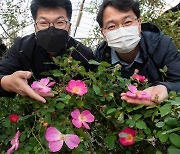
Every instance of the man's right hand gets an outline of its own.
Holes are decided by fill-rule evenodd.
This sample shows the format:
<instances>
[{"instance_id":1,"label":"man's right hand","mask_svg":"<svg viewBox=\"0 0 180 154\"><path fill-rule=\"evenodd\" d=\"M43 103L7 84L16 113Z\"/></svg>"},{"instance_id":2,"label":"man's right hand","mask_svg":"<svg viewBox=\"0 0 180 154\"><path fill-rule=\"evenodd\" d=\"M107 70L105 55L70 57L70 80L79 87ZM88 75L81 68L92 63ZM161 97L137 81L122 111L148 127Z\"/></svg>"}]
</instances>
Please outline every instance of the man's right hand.
<instances>
[{"instance_id":1,"label":"man's right hand","mask_svg":"<svg viewBox=\"0 0 180 154\"><path fill-rule=\"evenodd\" d=\"M19 94L23 96L27 96L31 97L31 98L41 102L45 103L46 101L44 97L51 97L55 96L51 93L43 94L35 92L28 84L28 79L31 78L32 74L31 72L27 71L17 71L13 73L14 74L4 76L1 80L1 86L5 91L18 93Z\"/></svg>"}]
</instances>

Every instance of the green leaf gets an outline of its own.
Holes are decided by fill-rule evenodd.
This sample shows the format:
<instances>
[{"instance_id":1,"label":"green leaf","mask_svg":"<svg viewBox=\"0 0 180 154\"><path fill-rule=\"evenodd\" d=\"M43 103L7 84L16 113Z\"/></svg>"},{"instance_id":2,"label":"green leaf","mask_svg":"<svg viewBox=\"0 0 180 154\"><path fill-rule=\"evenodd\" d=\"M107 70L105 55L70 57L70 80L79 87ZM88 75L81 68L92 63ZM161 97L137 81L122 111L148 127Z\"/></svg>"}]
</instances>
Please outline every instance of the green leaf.
<instances>
[{"instance_id":1,"label":"green leaf","mask_svg":"<svg viewBox=\"0 0 180 154\"><path fill-rule=\"evenodd\" d=\"M163 122L159 122L155 124L156 126L156 127L160 128L164 126L166 124Z\"/></svg>"},{"instance_id":2,"label":"green leaf","mask_svg":"<svg viewBox=\"0 0 180 154\"><path fill-rule=\"evenodd\" d=\"M21 133L20 138L20 142L23 142L26 138L26 137L25 133Z\"/></svg>"},{"instance_id":3,"label":"green leaf","mask_svg":"<svg viewBox=\"0 0 180 154\"><path fill-rule=\"evenodd\" d=\"M154 154L164 154L160 151L156 151L156 153Z\"/></svg>"},{"instance_id":4,"label":"green leaf","mask_svg":"<svg viewBox=\"0 0 180 154\"><path fill-rule=\"evenodd\" d=\"M108 146L111 151L114 147L115 145L116 136L107 136L104 140L105 142Z\"/></svg>"},{"instance_id":5,"label":"green leaf","mask_svg":"<svg viewBox=\"0 0 180 154\"><path fill-rule=\"evenodd\" d=\"M52 74L53 74L54 77L58 77L62 76L62 72L59 70L53 70Z\"/></svg>"},{"instance_id":6,"label":"green leaf","mask_svg":"<svg viewBox=\"0 0 180 154\"><path fill-rule=\"evenodd\" d=\"M128 119L126 122L126 124L128 124L130 128L134 127L135 123L135 121L131 119Z\"/></svg>"},{"instance_id":7,"label":"green leaf","mask_svg":"<svg viewBox=\"0 0 180 154\"><path fill-rule=\"evenodd\" d=\"M132 119L135 121L139 120L142 116L141 114L136 114L132 116Z\"/></svg>"},{"instance_id":8,"label":"green leaf","mask_svg":"<svg viewBox=\"0 0 180 154\"><path fill-rule=\"evenodd\" d=\"M178 99L177 101L176 98L174 102L173 100L171 103L171 105L176 105L176 106L180 105L180 100Z\"/></svg>"},{"instance_id":9,"label":"green leaf","mask_svg":"<svg viewBox=\"0 0 180 154\"><path fill-rule=\"evenodd\" d=\"M49 107L47 110L47 112L51 113L55 111L55 108L53 107Z\"/></svg>"},{"instance_id":10,"label":"green leaf","mask_svg":"<svg viewBox=\"0 0 180 154\"><path fill-rule=\"evenodd\" d=\"M178 122L176 118L172 118L171 117L167 118L163 121L169 126L173 126L171 127L177 126Z\"/></svg>"},{"instance_id":11,"label":"green leaf","mask_svg":"<svg viewBox=\"0 0 180 154\"><path fill-rule=\"evenodd\" d=\"M151 129L147 127L148 128L144 129L144 132L148 135L152 134L151 133Z\"/></svg>"},{"instance_id":12,"label":"green leaf","mask_svg":"<svg viewBox=\"0 0 180 154\"><path fill-rule=\"evenodd\" d=\"M11 123L9 119L5 119L2 124L4 127L8 127L12 124Z\"/></svg>"},{"instance_id":13,"label":"green leaf","mask_svg":"<svg viewBox=\"0 0 180 154\"><path fill-rule=\"evenodd\" d=\"M180 148L180 136L174 133L171 133L169 136L170 141L174 144L172 145L174 145Z\"/></svg>"},{"instance_id":14,"label":"green leaf","mask_svg":"<svg viewBox=\"0 0 180 154\"><path fill-rule=\"evenodd\" d=\"M93 85L93 89L97 95L100 95L101 93L100 89L97 85Z\"/></svg>"},{"instance_id":15,"label":"green leaf","mask_svg":"<svg viewBox=\"0 0 180 154\"><path fill-rule=\"evenodd\" d=\"M142 141L145 137L146 136L142 133L138 134L134 137L135 142L136 141Z\"/></svg>"},{"instance_id":16,"label":"green leaf","mask_svg":"<svg viewBox=\"0 0 180 154\"><path fill-rule=\"evenodd\" d=\"M100 63L94 60L89 60L88 63L91 64L96 65L100 65Z\"/></svg>"},{"instance_id":17,"label":"green leaf","mask_svg":"<svg viewBox=\"0 0 180 154\"><path fill-rule=\"evenodd\" d=\"M163 134L162 131L159 135L159 140L162 142L166 142L168 140L169 134Z\"/></svg>"},{"instance_id":18,"label":"green leaf","mask_svg":"<svg viewBox=\"0 0 180 154\"><path fill-rule=\"evenodd\" d=\"M123 112L121 113L120 113L117 120L118 120L118 123L124 123L124 112Z\"/></svg>"},{"instance_id":19,"label":"green leaf","mask_svg":"<svg viewBox=\"0 0 180 154\"><path fill-rule=\"evenodd\" d=\"M50 124L51 122L51 115L49 113L45 115L45 122L46 122Z\"/></svg>"},{"instance_id":20,"label":"green leaf","mask_svg":"<svg viewBox=\"0 0 180 154\"><path fill-rule=\"evenodd\" d=\"M101 66L108 67L110 67L112 65L104 61L102 63L101 61Z\"/></svg>"},{"instance_id":21,"label":"green leaf","mask_svg":"<svg viewBox=\"0 0 180 154\"><path fill-rule=\"evenodd\" d=\"M165 105L159 108L161 116L162 117L163 117L171 112L171 104L165 104Z\"/></svg>"},{"instance_id":22,"label":"green leaf","mask_svg":"<svg viewBox=\"0 0 180 154\"><path fill-rule=\"evenodd\" d=\"M116 109L114 108L112 108L108 110L106 114L107 114L107 115L112 113L116 111Z\"/></svg>"},{"instance_id":23,"label":"green leaf","mask_svg":"<svg viewBox=\"0 0 180 154\"><path fill-rule=\"evenodd\" d=\"M62 109L60 110L64 109L65 105L62 103L57 103L55 107L58 109Z\"/></svg>"},{"instance_id":24,"label":"green leaf","mask_svg":"<svg viewBox=\"0 0 180 154\"><path fill-rule=\"evenodd\" d=\"M180 149L178 149L173 146L172 146L170 147L169 147L167 151L168 153L169 154L180 154Z\"/></svg>"},{"instance_id":25,"label":"green leaf","mask_svg":"<svg viewBox=\"0 0 180 154\"><path fill-rule=\"evenodd\" d=\"M145 106L142 104L140 105L135 106L137 107L133 107L133 110L137 110Z\"/></svg>"},{"instance_id":26,"label":"green leaf","mask_svg":"<svg viewBox=\"0 0 180 154\"><path fill-rule=\"evenodd\" d=\"M136 127L140 129L146 129L147 128L146 123L142 120L138 120L136 123Z\"/></svg>"}]
</instances>

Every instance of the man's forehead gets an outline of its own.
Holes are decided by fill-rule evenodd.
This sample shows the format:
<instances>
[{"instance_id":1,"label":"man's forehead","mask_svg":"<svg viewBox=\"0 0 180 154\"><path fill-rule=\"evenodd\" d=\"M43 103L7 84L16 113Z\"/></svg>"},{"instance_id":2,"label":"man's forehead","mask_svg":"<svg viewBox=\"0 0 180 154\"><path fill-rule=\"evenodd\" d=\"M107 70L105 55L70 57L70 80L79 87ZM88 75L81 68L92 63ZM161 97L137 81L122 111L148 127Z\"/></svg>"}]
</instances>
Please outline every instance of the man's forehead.
<instances>
[{"instance_id":1,"label":"man's forehead","mask_svg":"<svg viewBox=\"0 0 180 154\"><path fill-rule=\"evenodd\" d=\"M65 17L61 15L61 16L56 17L55 19L58 20L65 20ZM39 16L38 18L43 20L47 20L48 18L44 16Z\"/></svg>"}]
</instances>

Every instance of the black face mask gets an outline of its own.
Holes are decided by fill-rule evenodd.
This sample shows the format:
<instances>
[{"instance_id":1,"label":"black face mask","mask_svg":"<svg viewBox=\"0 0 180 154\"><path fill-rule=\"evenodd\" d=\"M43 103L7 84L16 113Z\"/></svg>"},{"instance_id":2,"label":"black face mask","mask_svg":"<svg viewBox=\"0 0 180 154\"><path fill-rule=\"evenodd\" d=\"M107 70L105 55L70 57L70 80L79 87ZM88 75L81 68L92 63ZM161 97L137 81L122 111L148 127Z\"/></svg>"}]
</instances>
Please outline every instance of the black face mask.
<instances>
[{"instance_id":1,"label":"black face mask","mask_svg":"<svg viewBox=\"0 0 180 154\"><path fill-rule=\"evenodd\" d=\"M50 28L43 30L41 30L36 33L36 37L38 45L39 45L47 51L50 52L56 52L56 53L61 51L62 48L64 48L68 41L68 38L69 36L67 31L62 29L57 29L54 27L50 27Z\"/></svg>"}]
</instances>

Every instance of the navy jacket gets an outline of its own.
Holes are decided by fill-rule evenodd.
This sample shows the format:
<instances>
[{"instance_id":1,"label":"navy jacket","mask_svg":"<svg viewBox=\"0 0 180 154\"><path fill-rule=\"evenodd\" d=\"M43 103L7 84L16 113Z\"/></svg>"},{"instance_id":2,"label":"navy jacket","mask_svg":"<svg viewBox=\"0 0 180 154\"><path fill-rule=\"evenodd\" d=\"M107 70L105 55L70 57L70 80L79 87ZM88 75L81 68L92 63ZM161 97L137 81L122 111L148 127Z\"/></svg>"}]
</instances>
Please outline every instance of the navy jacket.
<instances>
[{"instance_id":1,"label":"navy jacket","mask_svg":"<svg viewBox=\"0 0 180 154\"><path fill-rule=\"evenodd\" d=\"M140 54L143 59L143 64L135 63L133 65L130 69L131 70L127 70L122 67L121 72L123 77L129 78L129 77L133 75L135 69L139 69L139 74L144 75L147 79L148 77L149 82L156 84L161 84L166 86L168 90L173 90L179 92L180 92L180 54L178 51L171 38L163 34L155 25L149 23L146 23L142 24L142 30L140 44L139 42L140 48ZM98 47L94 53L95 57L99 62L104 61L111 63L111 49L107 44L107 42L102 42ZM167 66L168 70L165 75L158 70L161 69L165 66Z\"/></svg>"},{"instance_id":2,"label":"navy jacket","mask_svg":"<svg viewBox=\"0 0 180 154\"><path fill-rule=\"evenodd\" d=\"M4 75L8 75L13 73L16 71L20 70L27 71L31 71L35 77L37 79L38 79L42 78L41 73L55 68L55 66L54 65L44 64L46 62L51 62L52 60L49 56L47 52L41 47L37 45L34 33L30 35L26 36L25 37L16 39L16 40L13 46L9 49L7 53L0 62L0 80ZM88 48L82 44L71 37L70 37L66 48L62 49L58 56L60 56L66 53L67 54L69 49L72 47L76 48L75 49L72 53L73 60L74 59L78 61L81 61L81 63L86 69L87 71L90 67L89 63L88 65L88 60L93 59L94 59L93 53L91 49ZM9 96L10 93L6 92L0 87L0 96ZM32 82L32 77L28 82Z\"/></svg>"}]
</instances>

